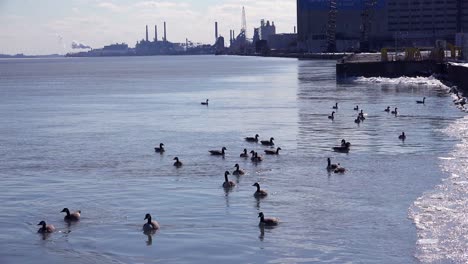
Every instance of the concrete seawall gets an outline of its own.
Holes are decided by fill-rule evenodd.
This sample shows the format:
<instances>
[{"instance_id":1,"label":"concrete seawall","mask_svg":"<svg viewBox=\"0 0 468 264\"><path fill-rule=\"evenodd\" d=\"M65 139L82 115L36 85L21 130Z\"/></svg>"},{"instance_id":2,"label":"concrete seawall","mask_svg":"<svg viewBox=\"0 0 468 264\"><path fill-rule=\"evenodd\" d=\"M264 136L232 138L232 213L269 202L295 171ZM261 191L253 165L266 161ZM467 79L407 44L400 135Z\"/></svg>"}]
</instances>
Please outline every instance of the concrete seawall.
<instances>
[{"instance_id":1,"label":"concrete seawall","mask_svg":"<svg viewBox=\"0 0 468 264\"><path fill-rule=\"evenodd\" d=\"M464 95L468 95L468 67L463 66L454 64L448 64L447 67L447 80L457 86L459 91L462 91Z\"/></svg>"}]
</instances>

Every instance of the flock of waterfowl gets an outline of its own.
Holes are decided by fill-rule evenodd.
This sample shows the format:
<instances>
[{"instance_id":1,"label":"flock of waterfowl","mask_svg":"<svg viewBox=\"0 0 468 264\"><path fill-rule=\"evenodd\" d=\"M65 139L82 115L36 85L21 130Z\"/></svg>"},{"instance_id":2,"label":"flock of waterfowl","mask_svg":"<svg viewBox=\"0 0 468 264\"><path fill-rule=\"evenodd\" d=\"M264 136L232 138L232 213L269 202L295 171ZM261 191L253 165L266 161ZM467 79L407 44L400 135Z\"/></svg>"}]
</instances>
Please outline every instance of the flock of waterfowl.
<instances>
[{"instance_id":1,"label":"flock of waterfowl","mask_svg":"<svg viewBox=\"0 0 468 264\"><path fill-rule=\"evenodd\" d=\"M259 140L259 135L257 134L253 137L245 137L244 140L251 143L259 143L264 146L273 148L264 150L265 155L279 155L280 147L275 147L274 138L272 137L268 140ZM245 170L241 169L239 164L237 162L234 166L235 170L231 172L225 170L224 177L224 181L221 186L225 189L228 190L236 186L235 182L229 180L229 175L241 176L246 174ZM241 158L250 158L251 161L255 163L261 162L264 160L263 156L258 154L259 153L254 150L249 151L245 148L239 156ZM261 211L257 217L260 218L259 225L262 226L276 226L279 222L279 218L266 218ZM256 190L253 195L255 198L260 199L268 196L268 191L261 189L259 182L255 182L252 186L256 187ZM223 147L219 150L208 150L209 154L213 156L220 156L224 157L226 155L227 147ZM164 143L160 143L159 146L154 148L156 153L163 154L166 152ZM173 157L175 161L173 165L178 168L184 165L183 164L178 157ZM143 228L143 229L148 231L151 220L151 216L149 215L148 221ZM208 101L207 102L203 102L200 104L206 105ZM340 169L338 167L336 171L337 173ZM159 224L155 225L159 228Z\"/></svg>"},{"instance_id":2,"label":"flock of waterfowl","mask_svg":"<svg viewBox=\"0 0 468 264\"><path fill-rule=\"evenodd\" d=\"M66 214L64 217L64 221L68 223L79 221L81 216L81 211L79 210L72 213L71 214L68 208L64 208L61 212L65 212ZM38 225L42 226L38 229L38 233L46 234L47 233L51 233L55 231L55 227L51 224L46 224L46 222L45 221L41 221Z\"/></svg>"},{"instance_id":3,"label":"flock of waterfowl","mask_svg":"<svg viewBox=\"0 0 468 264\"><path fill-rule=\"evenodd\" d=\"M151 214L146 213L144 220L147 220L142 229L145 233L149 232L151 233L157 231L160 227L159 223L152 218ZM265 218L263 211L258 214L260 226L275 226L279 224L279 218ZM244 140L248 142L255 143L259 142L264 146L274 147L275 145L273 136L268 140L259 140L259 135L257 134L253 137L245 137ZM81 216L81 211L70 212L68 208L64 208L61 212L66 213L64 220L69 223L79 221ZM250 151L251 156L249 156L248 150L244 149L240 155L241 159L250 157L251 161L256 163L263 161L263 157L254 150ZM326 170L330 172L339 173L343 173L347 170L339 164L335 164L331 163L331 159L327 157L327 163ZM342 138L340 146L331 147L334 152L348 153L350 151L351 143ZM52 224L48 224L44 221L40 221L39 226L38 233L46 234L55 232L55 228ZM256 187L256 191L254 192L253 196L258 199L264 198L268 195L267 191L261 189L259 183L255 182L252 186ZM229 171L225 171L224 176L223 188L228 189L235 187L236 183L229 180L228 175L232 174ZM366 119L363 110L357 105L352 109L355 111L360 111L354 122L358 124ZM219 150L209 150L210 155L225 157L227 147L223 147ZM232 175L240 176L246 173L236 162ZM267 155L279 155L280 146L275 149L267 149L263 151ZM154 151L162 155L166 151L163 143L159 143L159 147L155 147ZM398 117L398 109L396 106L392 112L389 105L383 110ZM172 164L178 168L184 165L178 157L174 157L175 162ZM328 119L334 120L336 111L332 111ZM404 141L406 138L405 132L398 136L399 139ZM421 100L417 100L416 104L425 104L425 97ZM337 101L332 109L337 111L339 107ZM209 101L207 98L206 101L200 103L207 106Z\"/></svg>"}]
</instances>

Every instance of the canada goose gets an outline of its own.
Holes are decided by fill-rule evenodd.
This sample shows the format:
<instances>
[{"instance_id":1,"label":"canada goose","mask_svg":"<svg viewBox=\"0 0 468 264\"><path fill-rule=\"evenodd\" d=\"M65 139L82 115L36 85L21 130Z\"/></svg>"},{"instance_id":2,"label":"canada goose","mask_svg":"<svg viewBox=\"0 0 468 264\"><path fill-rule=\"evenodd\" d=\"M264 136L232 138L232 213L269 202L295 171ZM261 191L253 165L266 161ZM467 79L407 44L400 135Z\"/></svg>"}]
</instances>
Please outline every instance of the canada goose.
<instances>
[{"instance_id":1,"label":"canada goose","mask_svg":"<svg viewBox=\"0 0 468 264\"><path fill-rule=\"evenodd\" d=\"M181 161L180 162L178 157L176 157L172 160L176 160L173 165L177 167L181 167L183 165Z\"/></svg>"},{"instance_id":2,"label":"canada goose","mask_svg":"<svg viewBox=\"0 0 468 264\"><path fill-rule=\"evenodd\" d=\"M361 120L360 115L358 115L356 119L353 121L358 124L362 121Z\"/></svg>"},{"instance_id":3,"label":"canada goose","mask_svg":"<svg viewBox=\"0 0 468 264\"><path fill-rule=\"evenodd\" d=\"M229 171L225 171L225 181L224 181L222 186L225 188L231 188L235 186L237 184L233 183L235 182L229 181L228 176L230 174Z\"/></svg>"},{"instance_id":4,"label":"canada goose","mask_svg":"<svg viewBox=\"0 0 468 264\"><path fill-rule=\"evenodd\" d=\"M265 218L263 212L260 212L258 216L260 219L259 225L262 226L274 226L278 225L279 221L279 219L277 218Z\"/></svg>"},{"instance_id":5,"label":"canada goose","mask_svg":"<svg viewBox=\"0 0 468 264\"><path fill-rule=\"evenodd\" d=\"M399 108L395 108L395 110L390 112L392 113L391 114L397 115L398 113L397 109Z\"/></svg>"},{"instance_id":6,"label":"canada goose","mask_svg":"<svg viewBox=\"0 0 468 264\"><path fill-rule=\"evenodd\" d=\"M399 139L404 141L406 138L405 132L401 132L403 133L400 135L399 135L398 139L399 137Z\"/></svg>"},{"instance_id":7,"label":"canada goose","mask_svg":"<svg viewBox=\"0 0 468 264\"><path fill-rule=\"evenodd\" d=\"M209 99L205 99L207 100L205 102L201 102L201 105L208 105Z\"/></svg>"},{"instance_id":8,"label":"canada goose","mask_svg":"<svg viewBox=\"0 0 468 264\"><path fill-rule=\"evenodd\" d=\"M343 167L342 168L338 162L337 166L338 167L334 169L334 173L343 173L347 170Z\"/></svg>"},{"instance_id":9,"label":"canada goose","mask_svg":"<svg viewBox=\"0 0 468 264\"><path fill-rule=\"evenodd\" d=\"M239 164L235 164L235 166L233 166L237 169L231 174L236 175L244 175L245 173L245 171L239 168Z\"/></svg>"},{"instance_id":10,"label":"canada goose","mask_svg":"<svg viewBox=\"0 0 468 264\"><path fill-rule=\"evenodd\" d=\"M386 106L388 107L383 111L387 112L390 112L390 106Z\"/></svg>"},{"instance_id":11,"label":"canada goose","mask_svg":"<svg viewBox=\"0 0 468 264\"><path fill-rule=\"evenodd\" d=\"M76 221L80 220L81 212L80 210L76 211L72 213L71 214L68 208L64 208L61 212L66 212L66 216L64 218L65 221Z\"/></svg>"},{"instance_id":12,"label":"canada goose","mask_svg":"<svg viewBox=\"0 0 468 264\"><path fill-rule=\"evenodd\" d=\"M360 113L359 112L358 117L361 121L364 121L366 118L365 119L364 114Z\"/></svg>"},{"instance_id":13,"label":"canada goose","mask_svg":"<svg viewBox=\"0 0 468 264\"><path fill-rule=\"evenodd\" d=\"M217 150L212 150L208 151L212 154L210 155L223 156L225 155L225 150L227 150L226 147L222 147L221 151Z\"/></svg>"},{"instance_id":14,"label":"canada goose","mask_svg":"<svg viewBox=\"0 0 468 264\"><path fill-rule=\"evenodd\" d=\"M40 233L51 233L55 231L55 227L54 226L50 224L46 224L46 222L45 221L41 221L38 225L39 225L43 226L39 228L37 232Z\"/></svg>"},{"instance_id":15,"label":"canada goose","mask_svg":"<svg viewBox=\"0 0 468 264\"><path fill-rule=\"evenodd\" d=\"M246 158L249 157L248 152L247 154L247 149L244 149L243 153L240 154L240 157Z\"/></svg>"},{"instance_id":16,"label":"canada goose","mask_svg":"<svg viewBox=\"0 0 468 264\"><path fill-rule=\"evenodd\" d=\"M256 133L255 137L245 137L245 140L248 142L258 142L258 139L259 135L257 134Z\"/></svg>"},{"instance_id":17,"label":"canada goose","mask_svg":"<svg viewBox=\"0 0 468 264\"><path fill-rule=\"evenodd\" d=\"M254 193L254 197L258 198L262 198L267 196L268 194L265 190L261 190L260 187L259 183L257 182L252 185L252 186L256 186L257 188L256 192Z\"/></svg>"},{"instance_id":18,"label":"canada goose","mask_svg":"<svg viewBox=\"0 0 468 264\"><path fill-rule=\"evenodd\" d=\"M355 108L354 106L354 110L357 111L359 110L359 106L357 104Z\"/></svg>"},{"instance_id":19,"label":"canada goose","mask_svg":"<svg viewBox=\"0 0 468 264\"><path fill-rule=\"evenodd\" d=\"M159 148L157 147L153 148L155 149L155 152L161 153L165 152L165 150L163 146L165 145L162 143L160 143Z\"/></svg>"},{"instance_id":20,"label":"canada goose","mask_svg":"<svg viewBox=\"0 0 468 264\"><path fill-rule=\"evenodd\" d=\"M264 150L265 154L270 155L277 155L279 154L279 150L281 150L281 148L279 147L275 150Z\"/></svg>"},{"instance_id":21,"label":"canada goose","mask_svg":"<svg viewBox=\"0 0 468 264\"><path fill-rule=\"evenodd\" d=\"M328 115L328 119L334 120L334 116L335 112L334 110L329 117Z\"/></svg>"},{"instance_id":22,"label":"canada goose","mask_svg":"<svg viewBox=\"0 0 468 264\"><path fill-rule=\"evenodd\" d=\"M143 226L143 231L145 232L149 232L158 230L160 227L158 222L157 221L153 221L152 218L151 214L147 213L145 216L144 220L148 220L147 221Z\"/></svg>"},{"instance_id":23,"label":"canada goose","mask_svg":"<svg viewBox=\"0 0 468 264\"><path fill-rule=\"evenodd\" d=\"M335 106L332 107L332 109L338 109L338 103L336 101Z\"/></svg>"},{"instance_id":24,"label":"canada goose","mask_svg":"<svg viewBox=\"0 0 468 264\"><path fill-rule=\"evenodd\" d=\"M350 149L351 143L349 142L347 142L343 139L341 142L341 146L337 147L334 147L332 148L335 152L348 153Z\"/></svg>"},{"instance_id":25,"label":"canada goose","mask_svg":"<svg viewBox=\"0 0 468 264\"><path fill-rule=\"evenodd\" d=\"M418 100L415 102L418 104L425 104L425 98L424 96L422 101Z\"/></svg>"},{"instance_id":26,"label":"canada goose","mask_svg":"<svg viewBox=\"0 0 468 264\"><path fill-rule=\"evenodd\" d=\"M327 162L328 162L327 166L327 170L335 170L338 166L337 164L333 164L331 163L331 159L329 158L327 158Z\"/></svg>"},{"instance_id":27,"label":"canada goose","mask_svg":"<svg viewBox=\"0 0 468 264\"><path fill-rule=\"evenodd\" d=\"M254 162L259 162L263 161L263 157L262 156L258 156L258 153L253 151L252 149L251 154L252 154L251 161Z\"/></svg>"},{"instance_id":28,"label":"canada goose","mask_svg":"<svg viewBox=\"0 0 468 264\"><path fill-rule=\"evenodd\" d=\"M262 145L273 146L274 144L273 140L275 139L272 137L271 137L269 141L263 140L261 142Z\"/></svg>"}]
</instances>

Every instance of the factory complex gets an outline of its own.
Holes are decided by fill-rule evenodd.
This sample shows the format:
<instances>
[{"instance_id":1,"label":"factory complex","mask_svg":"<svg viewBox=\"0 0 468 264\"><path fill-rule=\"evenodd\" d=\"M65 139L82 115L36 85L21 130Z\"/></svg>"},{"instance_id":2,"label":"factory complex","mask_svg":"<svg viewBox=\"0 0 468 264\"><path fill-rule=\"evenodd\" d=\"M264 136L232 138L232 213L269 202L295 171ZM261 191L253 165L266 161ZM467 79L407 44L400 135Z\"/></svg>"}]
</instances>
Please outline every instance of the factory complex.
<instances>
[{"instance_id":1,"label":"factory complex","mask_svg":"<svg viewBox=\"0 0 468 264\"><path fill-rule=\"evenodd\" d=\"M115 44L83 52L67 54L69 56L118 56L161 55L210 54L226 54L249 55L326 53L347 52L379 52L383 50L404 50L408 48L429 49L436 47L441 47L446 50L457 50L459 55L468 53L468 32L468 15L468 0L296 0L297 14L297 27L291 28L291 32L277 33L274 21L261 19L258 27L254 27L251 36L247 36L246 10L242 7L242 19L240 29L237 35L235 29L229 30L229 40L218 34L218 21L214 26L214 42L207 44L197 44L187 40L183 43L172 43L167 38L166 21L163 26L163 36L158 39L158 27L154 25L154 38L150 39L147 25L145 38L137 42L134 48L129 48L127 44Z\"/></svg>"}]
</instances>

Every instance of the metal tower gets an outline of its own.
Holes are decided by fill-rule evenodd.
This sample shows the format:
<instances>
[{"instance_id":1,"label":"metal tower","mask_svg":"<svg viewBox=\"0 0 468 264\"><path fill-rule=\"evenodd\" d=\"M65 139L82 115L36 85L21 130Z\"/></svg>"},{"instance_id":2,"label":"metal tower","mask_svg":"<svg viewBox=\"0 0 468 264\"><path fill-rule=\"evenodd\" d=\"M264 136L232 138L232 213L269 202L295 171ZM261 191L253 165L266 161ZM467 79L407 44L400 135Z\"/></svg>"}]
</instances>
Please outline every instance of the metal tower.
<instances>
[{"instance_id":1,"label":"metal tower","mask_svg":"<svg viewBox=\"0 0 468 264\"><path fill-rule=\"evenodd\" d=\"M335 52L336 50L336 27L337 7L336 0L330 0L329 3L329 10L327 26L326 30L327 46L326 52Z\"/></svg>"},{"instance_id":2,"label":"metal tower","mask_svg":"<svg viewBox=\"0 0 468 264\"><path fill-rule=\"evenodd\" d=\"M246 32L247 29L246 20L245 8L243 6L242 9L242 18L241 33L243 32L246 36L247 35Z\"/></svg>"},{"instance_id":3,"label":"metal tower","mask_svg":"<svg viewBox=\"0 0 468 264\"><path fill-rule=\"evenodd\" d=\"M369 36L371 28L371 23L373 18L373 14L374 8L377 3L377 0L365 0L364 2L363 11L361 15L362 19L361 30L360 47L360 51L365 52L369 51L370 47L370 45Z\"/></svg>"}]
</instances>

